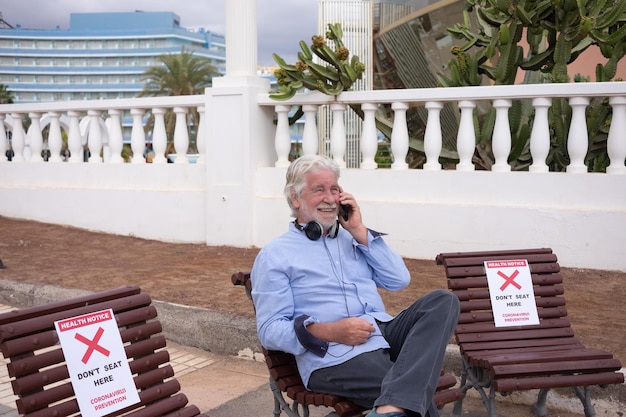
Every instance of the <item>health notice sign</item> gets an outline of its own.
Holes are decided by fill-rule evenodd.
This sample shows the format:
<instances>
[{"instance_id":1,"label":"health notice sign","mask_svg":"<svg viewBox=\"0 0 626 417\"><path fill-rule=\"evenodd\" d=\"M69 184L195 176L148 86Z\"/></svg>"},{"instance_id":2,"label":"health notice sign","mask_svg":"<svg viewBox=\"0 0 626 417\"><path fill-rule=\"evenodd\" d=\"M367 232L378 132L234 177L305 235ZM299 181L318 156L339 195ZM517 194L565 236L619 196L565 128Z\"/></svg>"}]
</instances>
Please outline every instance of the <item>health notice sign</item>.
<instances>
[{"instance_id":1,"label":"health notice sign","mask_svg":"<svg viewBox=\"0 0 626 417\"><path fill-rule=\"evenodd\" d=\"M532 325L540 324L536 306L530 269L526 260L500 260L498 261L485 261L484 265L487 277L495 325L497 327Z\"/></svg>"},{"instance_id":2,"label":"health notice sign","mask_svg":"<svg viewBox=\"0 0 626 417\"><path fill-rule=\"evenodd\" d=\"M81 413L85 417L99 417L127 407L140 401L132 376L119 331L113 312L109 309L62 320L56 321L55 325L70 375L71 381Z\"/></svg>"}]
</instances>

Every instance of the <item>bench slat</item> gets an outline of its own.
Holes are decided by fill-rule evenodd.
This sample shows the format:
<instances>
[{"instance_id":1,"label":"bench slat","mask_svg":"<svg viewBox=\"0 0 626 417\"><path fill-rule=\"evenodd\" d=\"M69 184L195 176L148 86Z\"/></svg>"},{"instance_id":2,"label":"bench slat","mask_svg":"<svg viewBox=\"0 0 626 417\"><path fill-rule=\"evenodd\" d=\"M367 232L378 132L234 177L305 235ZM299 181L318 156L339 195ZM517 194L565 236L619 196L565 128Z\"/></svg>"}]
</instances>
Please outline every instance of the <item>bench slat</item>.
<instances>
[{"instance_id":1,"label":"bench slat","mask_svg":"<svg viewBox=\"0 0 626 417\"><path fill-rule=\"evenodd\" d=\"M499 379L494 382L494 388L500 392L510 392L519 390L562 388L578 386L588 386L599 385L620 384L624 382L623 374L612 372L575 375L555 375L547 377L511 378L507 378Z\"/></svg>"},{"instance_id":2,"label":"bench slat","mask_svg":"<svg viewBox=\"0 0 626 417\"><path fill-rule=\"evenodd\" d=\"M517 363L506 365L497 365L493 366L493 372L498 378L514 376L519 377L544 375L548 374L579 373L614 371L621 369L621 364L619 360L611 358L605 359L596 359L564 361L545 361L529 363Z\"/></svg>"}]
</instances>

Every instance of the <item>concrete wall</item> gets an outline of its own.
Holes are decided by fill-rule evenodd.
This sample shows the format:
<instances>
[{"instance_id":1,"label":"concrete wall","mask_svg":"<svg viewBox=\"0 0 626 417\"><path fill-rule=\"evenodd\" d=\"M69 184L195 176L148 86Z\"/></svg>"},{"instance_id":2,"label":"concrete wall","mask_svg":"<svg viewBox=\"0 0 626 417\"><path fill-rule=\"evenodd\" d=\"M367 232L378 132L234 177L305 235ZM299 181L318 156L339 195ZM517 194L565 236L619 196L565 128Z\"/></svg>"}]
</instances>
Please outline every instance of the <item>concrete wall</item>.
<instances>
[{"instance_id":1,"label":"concrete wall","mask_svg":"<svg viewBox=\"0 0 626 417\"><path fill-rule=\"evenodd\" d=\"M409 171L345 169L340 180L342 186L358 198L366 224L373 229L388 233L387 241L405 257L431 259L441 252L533 247L553 247L563 266L626 271L623 249L626 245L626 192L624 176L539 173L510 173L407 170ZM254 168L250 204L231 204L233 193L245 195L242 187L206 187L206 165L160 165L54 164L2 163L0 167L0 215L79 227L97 231L166 241L261 247L287 229L290 214L282 193L285 168ZM214 200L219 209L209 209L206 200Z\"/></svg>"}]
</instances>

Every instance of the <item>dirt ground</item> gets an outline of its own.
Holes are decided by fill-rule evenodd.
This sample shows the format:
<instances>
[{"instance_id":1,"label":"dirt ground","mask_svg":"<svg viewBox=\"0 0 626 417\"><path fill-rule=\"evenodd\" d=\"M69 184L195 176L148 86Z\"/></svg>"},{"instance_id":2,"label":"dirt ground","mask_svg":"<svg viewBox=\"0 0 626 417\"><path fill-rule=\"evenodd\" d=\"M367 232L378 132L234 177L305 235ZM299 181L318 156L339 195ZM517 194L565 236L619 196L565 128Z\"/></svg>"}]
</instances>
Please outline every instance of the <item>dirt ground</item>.
<instances>
[{"instance_id":1,"label":"dirt ground","mask_svg":"<svg viewBox=\"0 0 626 417\"><path fill-rule=\"evenodd\" d=\"M252 318L253 313L251 303L245 296L242 288L233 286L230 279L234 272L251 269L258 248L211 247L201 244L177 244L94 232L63 226L0 217L0 259L6 268L0 270L0 278L33 283L42 283L69 288L77 288L95 291L110 289L129 284L137 284L154 299L222 311L235 312ZM587 346L609 350L626 365L626 315L623 304L626 297L626 272L562 268L568 312L575 332ZM443 267L437 266L433 260L404 259L412 275L412 283L407 289L397 292L382 292L389 312L396 313L422 294L432 289L447 287Z\"/></svg>"}]
</instances>

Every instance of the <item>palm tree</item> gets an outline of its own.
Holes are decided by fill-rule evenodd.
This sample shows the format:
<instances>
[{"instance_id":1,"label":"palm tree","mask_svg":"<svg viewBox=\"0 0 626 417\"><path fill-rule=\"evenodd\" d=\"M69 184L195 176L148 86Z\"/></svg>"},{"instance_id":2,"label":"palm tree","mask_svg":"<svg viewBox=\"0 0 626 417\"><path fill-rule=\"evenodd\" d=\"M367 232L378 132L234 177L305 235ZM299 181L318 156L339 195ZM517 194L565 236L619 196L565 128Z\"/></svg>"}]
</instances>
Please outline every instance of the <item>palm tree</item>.
<instances>
[{"instance_id":1,"label":"palm tree","mask_svg":"<svg viewBox=\"0 0 626 417\"><path fill-rule=\"evenodd\" d=\"M11 104L14 102L13 98L13 94L12 92L8 90L7 86L3 84L0 84L0 104Z\"/></svg>"},{"instance_id":2,"label":"palm tree","mask_svg":"<svg viewBox=\"0 0 626 417\"><path fill-rule=\"evenodd\" d=\"M217 69L213 66L208 58L195 56L190 52L182 48L180 54L165 54L158 57L159 63L145 71L142 76L145 85L139 97L153 96L174 96L203 94L205 88L212 86L212 77L221 75ZM168 145L168 153L172 151L175 116L171 110L165 116ZM197 110L193 109L188 116L197 126L199 119ZM192 135L194 139L190 141L190 149L195 148L195 135ZM153 117L151 117L146 127L148 130L153 124Z\"/></svg>"}]
</instances>

